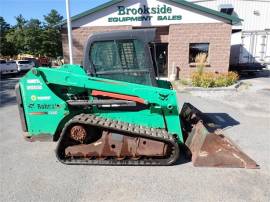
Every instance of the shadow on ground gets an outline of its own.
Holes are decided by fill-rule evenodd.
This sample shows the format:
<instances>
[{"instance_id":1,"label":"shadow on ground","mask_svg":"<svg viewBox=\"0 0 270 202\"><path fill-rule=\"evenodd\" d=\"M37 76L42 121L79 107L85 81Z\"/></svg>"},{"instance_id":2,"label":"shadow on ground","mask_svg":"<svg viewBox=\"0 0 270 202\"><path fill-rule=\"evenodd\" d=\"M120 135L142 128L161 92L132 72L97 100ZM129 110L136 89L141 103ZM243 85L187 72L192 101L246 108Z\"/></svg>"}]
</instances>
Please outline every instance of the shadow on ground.
<instances>
[{"instance_id":1,"label":"shadow on ground","mask_svg":"<svg viewBox=\"0 0 270 202\"><path fill-rule=\"evenodd\" d=\"M16 104L15 86L17 84L20 77L20 75L2 75L0 79L0 107L2 107Z\"/></svg>"},{"instance_id":2,"label":"shadow on ground","mask_svg":"<svg viewBox=\"0 0 270 202\"><path fill-rule=\"evenodd\" d=\"M240 75L240 79L243 80L255 78L270 78L270 70L266 70L268 69L256 72L248 72L244 74L242 74Z\"/></svg>"},{"instance_id":3,"label":"shadow on ground","mask_svg":"<svg viewBox=\"0 0 270 202\"><path fill-rule=\"evenodd\" d=\"M203 113L211 119L218 128L223 129L229 127L236 126L234 125L239 125L240 123L240 122L231 117L229 114L225 113Z\"/></svg>"}]
</instances>

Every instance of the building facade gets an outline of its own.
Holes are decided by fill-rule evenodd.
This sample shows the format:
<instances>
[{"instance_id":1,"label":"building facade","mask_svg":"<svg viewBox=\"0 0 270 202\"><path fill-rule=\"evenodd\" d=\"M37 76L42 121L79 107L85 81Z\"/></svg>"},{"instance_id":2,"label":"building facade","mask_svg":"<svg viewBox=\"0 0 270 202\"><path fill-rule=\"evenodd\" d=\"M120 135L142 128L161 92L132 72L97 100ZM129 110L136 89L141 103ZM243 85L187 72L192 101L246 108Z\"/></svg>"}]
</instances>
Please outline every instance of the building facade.
<instances>
[{"instance_id":1,"label":"building facade","mask_svg":"<svg viewBox=\"0 0 270 202\"><path fill-rule=\"evenodd\" d=\"M231 54L230 60L230 64L233 65L243 66L244 65L257 65L255 64L268 65L270 68L270 1L268 0L191 0L189 1L199 5L207 7L217 11L225 12L228 14L238 16L243 20L232 27Z\"/></svg>"},{"instance_id":2,"label":"building facade","mask_svg":"<svg viewBox=\"0 0 270 202\"><path fill-rule=\"evenodd\" d=\"M167 78L173 79L179 70L180 77L190 77L191 73L196 71L195 57L200 53L205 53L208 57L206 65L207 71L220 72L227 72L229 67L232 26L240 22L239 18L222 13L187 1L171 0L114 0L87 11L72 18L73 48L74 62L80 64L83 57L83 48L88 38L92 33L101 32L107 32L115 30L141 29L156 28L156 37L154 43L151 45L155 47L155 55L160 76ZM66 24L62 24L62 34L64 57L66 62L68 62L68 46Z\"/></svg>"}]
</instances>

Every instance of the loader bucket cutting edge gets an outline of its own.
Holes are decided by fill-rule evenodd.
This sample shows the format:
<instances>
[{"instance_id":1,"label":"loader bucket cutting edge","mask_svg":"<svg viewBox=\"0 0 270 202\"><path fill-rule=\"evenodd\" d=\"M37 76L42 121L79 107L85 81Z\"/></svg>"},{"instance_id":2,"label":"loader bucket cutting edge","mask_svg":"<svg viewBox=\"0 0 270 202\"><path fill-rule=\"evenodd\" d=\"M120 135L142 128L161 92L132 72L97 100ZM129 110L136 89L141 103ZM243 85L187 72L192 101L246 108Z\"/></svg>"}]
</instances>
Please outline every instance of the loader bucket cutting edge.
<instances>
[{"instance_id":1,"label":"loader bucket cutting edge","mask_svg":"<svg viewBox=\"0 0 270 202\"><path fill-rule=\"evenodd\" d=\"M219 167L242 168L250 168L248 169L260 168L254 160L253 160L238 148L233 141L226 137L222 134L218 133L218 128L213 121L209 117L205 115L196 108L189 103L184 103L183 107L180 114L182 122L183 128L184 138L185 144L189 149L192 155L191 159L194 166L203 167Z\"/></svg>"}]
</instances>

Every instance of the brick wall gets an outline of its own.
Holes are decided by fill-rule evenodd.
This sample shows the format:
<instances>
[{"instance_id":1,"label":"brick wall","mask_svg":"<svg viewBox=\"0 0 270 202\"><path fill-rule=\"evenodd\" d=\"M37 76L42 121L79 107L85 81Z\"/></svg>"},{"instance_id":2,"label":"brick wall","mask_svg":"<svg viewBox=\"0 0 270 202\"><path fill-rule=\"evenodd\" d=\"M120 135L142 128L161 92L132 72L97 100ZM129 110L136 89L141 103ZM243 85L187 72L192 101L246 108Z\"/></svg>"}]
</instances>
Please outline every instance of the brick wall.
<instances>
[{"instance_id":1,"label":"brick wall","mask_svg":"<svg viewBox=\"0 0 270 202\"><path fill-rule=\"evenodd\" d=\"M223 23L210 23L208 24L188 24L170 25L169 32L169 45L168 49L169 57L168 55L169 67L169 76L175 72L176 67L180 67L180 78L186 77L184 78L190 77L191 73L196 70L196 67L190 67L189 62L189 43L209 43L209 54L208 58L210 66L206 68L207 71L222 72L227 72L229 65L230 50L231 30L231 25Z\"/></svg>"},{"instance_id":2,"label":"brick wall","mask_svg":"<svg viewBox=\"0 0 270 202\"><path fill-rule=\"evenodd\" d=\"M210 67L205 68L207 71L228 72L230 52L231 29L231 25L223 23L210 23L208 24L186 24L170 25L168 33L168 27L161 27L157 29L157 35L155 41L160 43L169 43L168 50L168 76L175 72L176 67L180 67L180 77L189 77L193 71L196 71L196 67L190 67L189 62L189 43L209 43L209 59ZM82 62L84 45L89 35L96 32L103 32L115 30L127 30L133 28L130 26L120 26L104 27L101 26L97 27L73 28L73 47L74 63L79 64ZM63 28L62 33L63 50L65 63L69 63L67 34L67 30Z\"/></svg>"},{"instance_id":3,"label":"brick wall","mask_svg":"<svg viewBox=\"0 0 270 202\"><path fill-rule=\"evenodd\" d=\"M163 27L157 27L156 29L156 33L155 42L158 43L168 43L169 41L169 26L165 26Z\"/></svg>"},{"instance_id":4,"label":"brick wall","mask_svg":"<svg viewBox=\"0 0 270 202\"><path fill-rule=\"evenodd\" d=\"M125 30L132 29L132 27L130 26L120 26L104 27L101 26L97 27L89 27L73 28L72 32L73 36L73 59L75 64L81 64L81 63L83 59L83 53L84 45L90 34L97 32L104 32L116 30ZM65 63L69 63L69 59L68 40L67 31L66 29L62 29L62 39L63 53L65 61Z\"/></svg>"}]
</instances>

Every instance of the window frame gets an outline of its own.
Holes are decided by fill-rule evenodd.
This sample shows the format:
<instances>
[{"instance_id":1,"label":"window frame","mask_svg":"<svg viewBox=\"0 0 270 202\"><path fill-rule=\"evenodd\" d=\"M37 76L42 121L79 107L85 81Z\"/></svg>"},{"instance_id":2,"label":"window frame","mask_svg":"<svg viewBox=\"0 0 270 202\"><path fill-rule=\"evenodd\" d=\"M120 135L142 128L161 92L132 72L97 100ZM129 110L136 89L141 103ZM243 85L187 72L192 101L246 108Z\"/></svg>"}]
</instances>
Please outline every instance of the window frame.
<instances>
[{"instance_id":1,"label":"window frame","mask_svg":"<svg viewBox=\"0 0 270 202\"><path fill-rule=\"evenodd\" d=\"M91 59L88 54L93 43L96 42L100 41L117 40L132 39L140 41L144 50L143 53L145 60L144 65L146 65L146 70L149 75L149 78L147 78L149 84L136 82L136 83L153 86L158 86L156 79L157 74L156 76L154 69L154 65L152 60L151 55L149 44L155 39L155 34L156 30L154 29L136 30L129 29L127 30L122 30L118 31L106 32L94 33L89 36L86 43L84 47L84 53L85 57L83 57L82 64L83 69L85 70L86 74L92 77L99 77L95 72L93 65L91 63ZM144 63L140 62L139 62L140 65ZM101 78L105 78L101 75L100 76Z\"/></svg>"},{"instance_id":2,"label":"window frame","mask_svg":"<svg viewBox=\"0 0 270 202\"><path fill-rule=\"evenodd\" d=\"M194 44L206 44L208 45L207 56L207 60L205 64L205 67L211 67L209 59L210 57L209 58L210 54L210 42L191 42L190 44L189 42L189 47L188 52L189 50L188 55L188 63L190 67L196 67L197 63L194 61L195 62L191 61L190 60L190 55L191 45Z\"/></svg>"},{"instance_id":3,"label":"window frame","mask_svg":"<svg viewBox=\"0 0 270 202\"><path fill-rule=\"evenodd\" d=\"M96 41L91 44L89 51L89 59L90 63L94 70L97 75L116 73L126 72L127 73L139 72L143 73L150 73L150 72L149 68L142 69L138 68L129 68L124 67L121 60L120 51L119 47L120 49L119 43L122 43L126 41L132 41L133 45L133 49L135 54L137 56L134 42L136 40L141 43L143 44L140 40L136 39L111 39L113 40L108 40ZM97 71L96 67L95 67L96 65L92 59L91 55L92 49L96 42L97 43L101 43L103 42L112 42L117 50L116 53L117 56L120 63L121 67L114 70ZM137 64L137 65L139 68L138 59L138 58L136 57L135 60ZM143 45L142 48L145 52L145 48ZM146 59L145 63L148 63L147 58L144 59Z\"/></svg>"}]
</instances>

